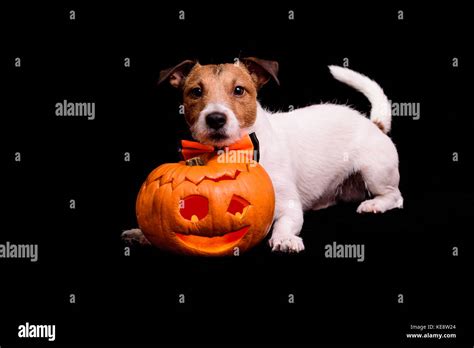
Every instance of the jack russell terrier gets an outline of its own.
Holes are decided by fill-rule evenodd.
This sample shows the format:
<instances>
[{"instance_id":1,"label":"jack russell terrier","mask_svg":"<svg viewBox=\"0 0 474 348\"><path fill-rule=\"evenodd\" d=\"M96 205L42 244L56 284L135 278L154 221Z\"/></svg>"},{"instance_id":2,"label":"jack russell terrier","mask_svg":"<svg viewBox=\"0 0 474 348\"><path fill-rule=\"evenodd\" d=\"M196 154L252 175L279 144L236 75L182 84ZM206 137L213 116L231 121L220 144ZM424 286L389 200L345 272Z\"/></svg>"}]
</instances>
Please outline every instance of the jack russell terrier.
<instances>
[{"instance_id":1,"label":"jack russell terrier","mask_svg":"<svg viewBox=\"0 0 474 348\"><path fill-rule=\"evenodd\" d=\"M399 188L398 153L393 143L387 135L391 126L391 111L390 104L381 87L369 78L349 69L336 66L329 66L331 74L338 80L362 92L372 105L370 120L357 111L345 105L325 104L314 105L287 112L272 113L262 108L257 99L257 91L272 78L277 84L278 62L246 57L232 64L202 65L194 61L187 60L174 67L161 72L159 83L166 81L183 92L185 117L194 138L202 143L221 148L233 144L244 135L255 132L258 137L260 146L260 163L271 177L275 190L276 200L273 230L269 243L273 251L298 252L304 250L304 244L299 234L302 228L304 211L322 209L340 202L362 201L357 209L357 213L381 213L394 208L402 208L403 200ZM123 232L123 239L134 239L147 244L139 228Z\"/></svg>"}]
</instances>

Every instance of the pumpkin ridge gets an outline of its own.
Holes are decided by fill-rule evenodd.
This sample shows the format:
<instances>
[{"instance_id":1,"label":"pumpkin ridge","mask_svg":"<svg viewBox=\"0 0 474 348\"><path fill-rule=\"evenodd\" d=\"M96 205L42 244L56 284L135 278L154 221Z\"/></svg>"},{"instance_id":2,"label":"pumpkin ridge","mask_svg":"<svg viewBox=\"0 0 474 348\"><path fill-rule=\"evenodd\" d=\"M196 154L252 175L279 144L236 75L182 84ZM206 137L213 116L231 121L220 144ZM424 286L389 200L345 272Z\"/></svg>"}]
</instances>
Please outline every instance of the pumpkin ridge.
<instances>
[{"instance_id":1,"label":"pumpkin ridge","mask_svg":"<svg viewBox=\"0 0 474 348\"><path fill-rule=\"evenodd\" d=\"M202 181L207 180L218 182L222 180L236 180L236 179L241 172L240 170L232 168L233 169L227 170L224 173L214 177L213 176L208 174L204 174L199 180L194 180L188 176L186 176L186 179L198 186ZM221 179L225 177L229 177L229 179Z\"/></svg>"},{"instance_id":2,"label":"pumpkin ridge","mask_svg":"<svg viewBox=\"0 0 474 348\"><path fill-rule=\"evenodd\" d=\"M176 164L174 164L174 166L168 171L164 173L160 181L161 184L169 183L173 184L173 181L178 180L176 179L180 177L180 173L182 169L182 168L180 165L180 163ZM174 189L174 184L173 187Z\"/></svg>"},{"instance_id":3,"label":"pumpkin ridge","mask_svg":"<svg viewBox=\"0 0 474 348\"><path fill-rule=\"evenodd\" d=\"M174 189L186 180L191 182L196 185L198 185L204 180L220 181L219 179L226 176L230 176L230 179L220 179L223 180L235 180L240 173L245 172L250 172L250 164L246 163L243 168L226 168L223 174L213 178L212 175L205 174L198 180L194 180L192 171L202 167L203 174L208 170L205 170L206 166L198 167L193 167L185 166L188 168L181 168L181 166L184 162L175 163L165 164L155 169L148 177L146 181L148 185L158 180L160 186L168 183L172 183ZM211 167L215 164L211 162L207 164ZM176 177L177 173L179 177Z\"/></svg>"},{"instance_id":4,"label":"pumpkin ridge","mask_svg":"<svg viewBox=\"0 0 474 348\"><path fill-rule=\"evenodd\" d=\"M174 163L167 163L169 164L165 164L158 167L149 174L147 178L146 182L148 185L156 181L161 180L161 179L167 172L170 167L172 171L173 169Z\"/></svg>"},{"instance_id":5,"label":"pumpkin ridge","mask_svg":"<svg viewBox=\"0 0 474 348\"><path fill-rule=\"evenodd\" d=\"M217 182L229 180L236 180L236 179L242 172L239 170L235 170L234 174L232 175L226 175L228 174L221 175L215 178L205 175L201 178L198 180L194 181L190 178L188 176L184 176L184 178L170 178L170 180L161 182L162 185L167 184L172 184L174 190L180 185L186 181L190 182L196 186L199 186L203 181L207 180L215 182ZM221 179L224 177L229 177L229 179Z\"/></svg>"}]
</instances>

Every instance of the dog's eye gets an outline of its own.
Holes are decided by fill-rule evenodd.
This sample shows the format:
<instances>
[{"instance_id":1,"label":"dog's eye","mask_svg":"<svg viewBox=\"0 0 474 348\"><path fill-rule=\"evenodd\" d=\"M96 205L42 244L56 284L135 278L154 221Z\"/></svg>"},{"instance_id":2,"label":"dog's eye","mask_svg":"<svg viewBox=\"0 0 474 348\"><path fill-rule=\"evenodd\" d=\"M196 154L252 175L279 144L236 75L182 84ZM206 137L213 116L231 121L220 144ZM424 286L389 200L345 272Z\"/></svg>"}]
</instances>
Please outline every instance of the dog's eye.
<instances>
[{"instance_id":1,"label":"dog's eye","mask_svg":"<svg viewBox=\"0 0 474 348\"><path fill-rule=\"evenodd\" d=\"M195 97L201 97L202 95L202 89L200 87L196 87L192 89L191 90L191 94Z\"/></svg>"},{"instance_id":2,"label":"dog's eye","mask_svg":"<svg viewBox=\"0 0 474 348\"><path fill-rule=\"evenodd\" d=\"M234 95L238 96L242 96L245 92L245 89L241 86L236 86L234 89Z\"/></svg>"}]
</instances>

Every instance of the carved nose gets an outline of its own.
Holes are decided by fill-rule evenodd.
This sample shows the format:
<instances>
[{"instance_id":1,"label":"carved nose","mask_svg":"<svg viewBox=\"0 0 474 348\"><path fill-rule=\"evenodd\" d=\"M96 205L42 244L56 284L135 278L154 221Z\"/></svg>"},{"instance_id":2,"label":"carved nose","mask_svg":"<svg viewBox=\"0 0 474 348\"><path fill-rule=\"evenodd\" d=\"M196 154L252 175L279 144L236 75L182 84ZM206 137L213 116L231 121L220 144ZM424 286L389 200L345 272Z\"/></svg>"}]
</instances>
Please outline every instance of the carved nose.
<instances>
[{"instance_id":1,"label":"carved nose","mask_svg":"<svg viewBox=\"0 0 474 348\"><path fill-rule=\"evenodd\" d=\"M224 114L220 113L212 113L206 116L206 124L211 128L215 130L217 130L221 128L225 125L226 121L226 117Z\"/></svg>"}]
</instances>

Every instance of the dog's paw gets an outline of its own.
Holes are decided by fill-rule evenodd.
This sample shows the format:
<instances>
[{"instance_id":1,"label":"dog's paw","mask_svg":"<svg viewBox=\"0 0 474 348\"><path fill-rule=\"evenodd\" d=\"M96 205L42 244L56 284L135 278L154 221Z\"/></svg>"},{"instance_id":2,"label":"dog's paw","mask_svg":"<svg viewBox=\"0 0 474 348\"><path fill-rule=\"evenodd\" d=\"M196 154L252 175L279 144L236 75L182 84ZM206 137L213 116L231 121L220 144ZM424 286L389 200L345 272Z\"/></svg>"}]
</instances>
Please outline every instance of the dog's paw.
<instances>
[{"instance_id":1,"label":"dog's paw","mask_svg":"<svg viewBox=\"0 0 474 348\"><path fill-rule=\"evenodd\" d=\"M273 234L269 241L269 245L275 253L276 251L292 253L298 253L304 250L304 245L301 237L291 234L283 234L277 235Z\"/></svg>"},{"instance_id":2,"label":"dog's paw","mask_svg":"<svg viewBox=\"0 0 474 348\"><path fill-rule=\"evenodd\" d=\"M363 214L364 213L380 213L384 211L381 211L379 206L376 200L375 202L372 198L371 200L367 200L363 202L359 205L357 209L357 213Z\"/></svg>"},{"instance_id":3,"label":"dog's paw","mask_svg":"<svg viewBox=\"0 0 474 348\"><path fill-rule=\"evenodd\" d=\"M126 244L131 245L151 245L147 238L145 237L143 233L140 229L136 228L137 229L132 229L124 231L121 235L121 238Z\"/></svg>"},{"instance_id":4,"label":"dog's paw","mask_svg":"<svg viewBox=\"0 0 474 348\"><path fill-rule=\"evenodd\" d=\"M363 202L362 202L357 209L357 213L372 213L376 214L379 213L383 213L389 210L397 208L403 208L403 199L394 200L394 197L384 196L378 196L374 198Z\"/></svg>"}]
</instances>

